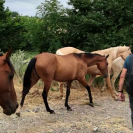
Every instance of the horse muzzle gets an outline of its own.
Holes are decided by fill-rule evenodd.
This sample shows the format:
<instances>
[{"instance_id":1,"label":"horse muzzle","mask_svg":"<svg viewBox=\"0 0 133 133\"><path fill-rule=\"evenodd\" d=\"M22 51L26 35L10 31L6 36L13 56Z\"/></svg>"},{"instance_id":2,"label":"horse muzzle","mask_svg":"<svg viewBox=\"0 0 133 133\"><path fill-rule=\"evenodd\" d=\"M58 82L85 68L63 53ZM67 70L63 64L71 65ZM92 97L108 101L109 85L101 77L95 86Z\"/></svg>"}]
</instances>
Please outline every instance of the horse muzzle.
<instances>
[{"instance_id":1,"label":"horse muzzle","mask_svg":"<svg viewBox=\"0 0 133 133\"><path fill-rule=\"evenodd\" d=\"M3 113L7 115L11 115L15 113L17 108L18 108L18 104L14 105L16 106L8 105L4 110L3 108Z\"/></svg>"}]
</instances>

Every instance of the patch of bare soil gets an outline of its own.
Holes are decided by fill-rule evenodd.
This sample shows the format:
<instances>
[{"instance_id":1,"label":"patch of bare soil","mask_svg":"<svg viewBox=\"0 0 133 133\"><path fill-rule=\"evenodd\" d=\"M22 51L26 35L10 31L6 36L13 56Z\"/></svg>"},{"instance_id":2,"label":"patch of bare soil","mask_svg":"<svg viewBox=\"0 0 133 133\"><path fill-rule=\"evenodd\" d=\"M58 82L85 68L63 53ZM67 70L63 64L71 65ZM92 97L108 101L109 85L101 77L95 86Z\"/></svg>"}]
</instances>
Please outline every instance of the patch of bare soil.
<instances>
[{"instance_id":1,"label":"patch of bare soil","mask_svg":"<svg viewBox=\"0 0 133 133\"><path fill-rule=\"evenodd\" d=\"M118 101L114 101L110 94L108 90L102 93L100 92L99 88L91 88L92 92L93 99L96 107L91 107L88 105L88 100L85 100L87 92L85 88L79 89L71 89L71 93L69 99L69 104L73 111L67 111L64 105L64 101L59 96L59 92L54 91L50 91L48 98L49 106L54 110L56 114L50 114L46 111L44 103L41 95L43 86L36 86L31 89L25 100L24 106L21 112L21 116L17 117L15 113L11 116L7 116L2 113L2 109L0 107L0 133L95 133L93 132L100 133L131 133L131 123L130 114L129 101L126 93L126 101L124 102ZM21 99L22 84L17 81L15 83L15 87L17 94L19 103Z\"/></svg>"}]
</instances>

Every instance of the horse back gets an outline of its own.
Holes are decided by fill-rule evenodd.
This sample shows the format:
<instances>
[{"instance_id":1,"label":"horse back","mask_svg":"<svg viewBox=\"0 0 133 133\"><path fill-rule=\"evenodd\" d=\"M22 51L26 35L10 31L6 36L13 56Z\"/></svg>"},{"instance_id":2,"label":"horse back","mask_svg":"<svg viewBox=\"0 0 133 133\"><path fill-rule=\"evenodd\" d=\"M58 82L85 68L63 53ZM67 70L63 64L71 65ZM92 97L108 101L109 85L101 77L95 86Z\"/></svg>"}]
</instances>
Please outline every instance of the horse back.
<instances>
[{"instance_id":1,"label":"horse back","mask_svg":"<svg viewBox=\"0 0 133 133\"><path fill-rule=\"evenodd\" d=\"M72 80L77 78L77 73L81 72L79 71L83 71L83 68L87 67L83 61L79 59L79 61L74 55L74 54L63 55L63 56L58 55L50 53L43 53L41 54L36 56L35 58L37 58L36 64L35 66L36 70L40 77L44 77L42 76L48 77L55 80L63 82L63 81L67 81Z\"/></svg>"},{"instance_id":2,"label":"horse back","mask_svg":"<svg viewBox=\"0 0 133 133\"><path fill-rule=\"evenodd\" d=\"M55 72L54 79L54 80L58 80L64 82L62 81L70 80L74 78L75 78L76 73L78 68L78 63L77 59L72 55L74 54L67 54L69 55L64 55L62 56L56 55L57 63L57 68Z\"/></svg>"},{"instance_id":3,"label":"horse back","mask_svg":"<svg viewBox=\"0 0 133 133\"><path fill-rule=\"evenodd\" d=\"M50 77L56 79L54 80L59 80L64 77L68 74L69 76L69 73L73 73L71 71L72 65L76 70L75 66L76 68L76 60L75 60L71 57L70 59L70 57L66 55L66 56L64 55L62 56L50 53L43 53L38 55L34 58L37 58L36 64L35 66L36 70L40 77L43 77L41 76L45 75L45 77Z\"/></svg>"},{"instance_id":4,"label":"horse back","mask_svg":"<svg viewBox=\"0 0 133 133\"><path fill-rule=\"evenodd\" d=\"M72 53L84 53L84 51L82 51L73 47L63 47L65 48L61 48L56 51L56 54L59 55L66 55Z\"/></svg>"}]
</instances>

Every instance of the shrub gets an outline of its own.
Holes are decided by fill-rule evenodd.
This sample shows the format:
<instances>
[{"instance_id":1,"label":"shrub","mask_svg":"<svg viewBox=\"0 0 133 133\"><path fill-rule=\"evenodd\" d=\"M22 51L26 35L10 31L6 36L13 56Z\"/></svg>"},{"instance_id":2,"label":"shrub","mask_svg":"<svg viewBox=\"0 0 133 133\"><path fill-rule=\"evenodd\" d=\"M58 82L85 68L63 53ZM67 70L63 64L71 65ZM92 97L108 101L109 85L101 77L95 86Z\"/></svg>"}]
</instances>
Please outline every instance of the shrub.
<instances>
[{"instance_id":1,"label":"shrub","mask_svg":"<svg viewBox=\"0 0 133 133\"><path fill-rule=\"evenodd\" d=\"M12 54L11 59L11 61L15 69L17 76L21 79L22 79L27 66L29 61L30 61L30 58L28 57L26 52L19 50L17 51L16 52Z\"/></svg>"}]
</instances>

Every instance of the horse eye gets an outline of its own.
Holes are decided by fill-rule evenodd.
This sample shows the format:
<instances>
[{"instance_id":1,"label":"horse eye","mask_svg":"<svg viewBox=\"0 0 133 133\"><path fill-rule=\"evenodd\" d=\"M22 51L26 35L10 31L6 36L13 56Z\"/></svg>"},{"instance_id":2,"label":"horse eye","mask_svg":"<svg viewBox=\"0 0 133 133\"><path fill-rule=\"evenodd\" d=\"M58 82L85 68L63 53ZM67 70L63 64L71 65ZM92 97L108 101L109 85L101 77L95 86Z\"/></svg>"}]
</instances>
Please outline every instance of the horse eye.
<instances>
[{"instance_id":1,"label":"horse eye","mask_svg":"<svg viewBox=\"0 0 133 133\"><path fill-rule=\"evenodd\" d=\"M13 79L14 75L12 74L8 76L10 77L8 78Z\"/></svg>"}]
</instances>

